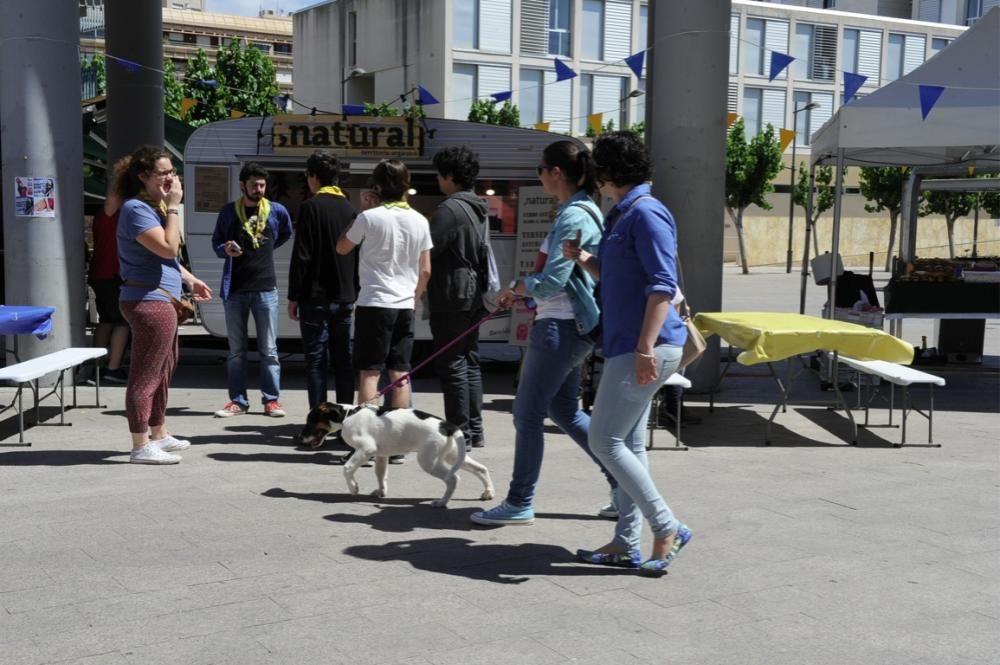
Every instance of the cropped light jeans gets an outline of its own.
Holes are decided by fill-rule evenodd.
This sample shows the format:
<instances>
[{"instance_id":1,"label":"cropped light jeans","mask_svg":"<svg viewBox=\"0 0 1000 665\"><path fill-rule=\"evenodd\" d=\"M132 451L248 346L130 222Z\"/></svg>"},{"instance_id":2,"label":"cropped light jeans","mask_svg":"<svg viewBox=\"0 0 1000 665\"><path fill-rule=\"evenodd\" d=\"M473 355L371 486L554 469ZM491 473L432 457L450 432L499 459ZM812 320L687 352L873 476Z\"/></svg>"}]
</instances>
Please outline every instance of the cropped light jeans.
<instances>
[{"instance_id":1,"label":"cropped light jeans","mask_svg":"<svg viewBox=\"0 0 1000 665\"><path fill-rule=\"evenodd\" d=\"M278 399L280 390L280 364L276 345L278 305L278 293L276 288L268 291L231 292L224 302L229 350L227 365L229 399L244 408L249 408L247 384L248 317L253 315L260 363L260 388L262 395L262 403Z\"/></svg>"},{"instance_id":2,"label":"cropped light jeans","mask_svg":"<svg viewBox=\"0 0 1000 665\"><path fill-rule=\"evenodd\" d=\"M618 482L617 501L619 516L613 541L631 550L639 549L643 516L648 520L655 538L666 538L678 528L679 523L657 489L649 473L645 444L646 428L652 398L677 368L682 354L682 347L662 344L654 349L657 360L657 378L648 384L640 385L636 382L633 353L622 354L606 360L591 417L589 432L589 449Z\"/></svg>"},{"instance_id":3,"label":"cropped light jeans","mask_svg":"<svg viewBox=\"0 0 1000 665\"><path fill-rule=\"evenodd\" d=\"M536 320L529 334L528 351L523 364L513 409L516 434L514 467L506 502L519 507L532 507L541 468L544 450L544 422L546 415L593 459L587 446L590 417L580 409L578 397L582 362L594 346L591 340L578 334L574 320L543 319Z\"/></svg>"}]
</instances>

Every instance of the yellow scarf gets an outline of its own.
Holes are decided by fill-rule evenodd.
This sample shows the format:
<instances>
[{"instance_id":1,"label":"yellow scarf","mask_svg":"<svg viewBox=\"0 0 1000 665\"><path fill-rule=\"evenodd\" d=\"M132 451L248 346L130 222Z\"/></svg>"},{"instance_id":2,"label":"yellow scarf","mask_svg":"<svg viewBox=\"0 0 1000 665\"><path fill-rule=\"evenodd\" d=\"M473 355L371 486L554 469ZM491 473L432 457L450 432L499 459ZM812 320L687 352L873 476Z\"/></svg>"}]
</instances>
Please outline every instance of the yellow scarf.
<instances>
[{"instance_id":1,"label":"yellow scarf","mask_svg":"<svg viewBox=\"0 0 1000 665\"><path fill-rule=\"evenodd\" d=\"M340 188L336 186L324 186L317 190L316 195L325 194L343 198L345 198L344 194Z\"/></svg>"},{"instance_id":2,"label":"yellow scarf","mask_svg":"<svg viewBox=\"0 0 1000 665\"><path fill-rule=\"evenodd\" d=\"M236 214L244 229L251 240L254 249L259 249L266 227L270 212L270 202L265 198L261 197L258 208L257 214L247 218L245 207L241 198L234 202L234 206Z\"/></svg>"},{"instance_id":3,"label":"yellow scarf","mask_svg":"<svg viewBox=\"0 0 1000 665\"><path fill-rule=\"evenodd\" d=\"M160 215L162 219L165 219L167 215L167 205L164 200L160 200L158 203L153 200L145 190L141 190L135 197L147 204Z\"/></svg>"},{"instance_id":4,"label":"yellow scarf","mask_svg":"<svg viewBox=\"0 0 1000 665\"><path fill-rule=\"evenodd\" d=\"M395 201L391 202L386 202L381 205L387 208L392 208L411 209L411 206L405 201Z\"/></svg>"}]
</instances>

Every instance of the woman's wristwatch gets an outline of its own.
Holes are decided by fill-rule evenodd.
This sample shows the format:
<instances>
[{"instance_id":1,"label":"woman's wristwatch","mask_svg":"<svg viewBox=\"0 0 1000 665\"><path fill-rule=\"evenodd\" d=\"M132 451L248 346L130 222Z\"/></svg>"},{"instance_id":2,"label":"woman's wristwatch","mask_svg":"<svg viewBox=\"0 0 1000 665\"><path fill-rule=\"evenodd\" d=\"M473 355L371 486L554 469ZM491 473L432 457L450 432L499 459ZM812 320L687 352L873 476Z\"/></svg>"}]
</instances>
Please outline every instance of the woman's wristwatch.
<instances>
[{"instance_id":1,"label":"woman's wristwatch","mask_svg":"<svg viewBox=\"0 0 1000 665\"><path fill-rule=\"evenodd\" d=\"M172 214L179 215L179 209L175 207L171 207L173 208L168 208L166 211L167 214Z\"/></svg>"}]
</instances>

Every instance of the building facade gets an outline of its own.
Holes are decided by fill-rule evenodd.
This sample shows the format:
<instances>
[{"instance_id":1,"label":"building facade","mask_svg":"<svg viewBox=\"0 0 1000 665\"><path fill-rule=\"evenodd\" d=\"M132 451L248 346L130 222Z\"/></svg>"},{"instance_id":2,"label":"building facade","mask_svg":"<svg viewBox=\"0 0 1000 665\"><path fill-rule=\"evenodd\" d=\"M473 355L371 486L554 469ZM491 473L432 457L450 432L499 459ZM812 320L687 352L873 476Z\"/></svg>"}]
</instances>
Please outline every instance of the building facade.
<instances>
[{"instance_id":1,"label":"building facade","mask_svg":"<svg viewBox=\"0 0 1000 665\"><path fill-rule=\"evenodd\" d=\"M290 94L293 90L293 47L291 18L267 13L257 17L246 17L203 12L204 0L193 1L164 0L162 13L164 60L171 60L179 77L183 76L187 61L194 58L199 48L203 48L210 64L214 64L217 50L235 38L260 50L271 59L274 64L278 86L282 93ZM85 57L104 52L104 0L80 0L80 14L81 49Z\"/></svg>"}]
</instances>

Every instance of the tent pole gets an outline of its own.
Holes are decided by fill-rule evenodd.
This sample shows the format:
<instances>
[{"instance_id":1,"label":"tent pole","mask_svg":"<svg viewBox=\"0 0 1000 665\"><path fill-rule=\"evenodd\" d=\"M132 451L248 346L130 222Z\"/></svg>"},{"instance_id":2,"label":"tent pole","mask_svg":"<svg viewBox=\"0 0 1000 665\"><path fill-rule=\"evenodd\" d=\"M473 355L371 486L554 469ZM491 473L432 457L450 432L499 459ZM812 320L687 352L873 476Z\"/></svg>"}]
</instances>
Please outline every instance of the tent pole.
<instances>
[{"instance_id":1,"label":"tent pole","mask_svg":"<svg viewBox=\"0 0 1000 665\"><path fill-rule=\"evenodd\" d=\"M977 247L979 223L981 192L976 192L976 202L974 216L973 242L971 258L977 258Z\"/></svg>"},{"instance_id":2,"label":"tent pole","mask_svg":"<svg viewBox=\"0 0 1000 665\"><path fill-rule=\"evenodd\" d=\"M836 167L832 234L831 245L831 275L828 287L828 313L827 318L834 319L836 304L837 273L836 269L838 264L841 219L842 209L844 154L843 148L839 148L837 152Z\"/></svg>"},{"instance_id":3,"label":"tent pole","mask_svg":"<svg viewBox=\"0 0 1000 665\"><path fill-rule=\"evenodd\" d=\"M805 238L801 270L799 314L804 314L805 310L806 296L809 272L810 238L812 227L813 201L814 201L815 181L816 163L811 163L810 168L806 207L806 217L804 231L804 238Z\"/></svg>"}]
</instances>

